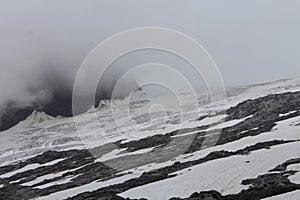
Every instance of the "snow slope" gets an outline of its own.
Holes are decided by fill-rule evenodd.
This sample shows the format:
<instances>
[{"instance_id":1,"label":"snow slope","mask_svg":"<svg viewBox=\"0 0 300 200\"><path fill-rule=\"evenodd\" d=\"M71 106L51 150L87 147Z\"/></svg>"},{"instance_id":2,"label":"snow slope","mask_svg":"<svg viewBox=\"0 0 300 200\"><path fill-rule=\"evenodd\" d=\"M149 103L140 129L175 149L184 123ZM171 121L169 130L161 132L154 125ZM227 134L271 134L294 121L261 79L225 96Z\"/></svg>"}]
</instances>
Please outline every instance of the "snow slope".
<instances>
[{"instance_id":1,"label":"snow slope","mask_svg":"<svg viewBox=\"0 0 300 200\"><path fill-rule=\"evenodd\" d=\"M243 189L247 190L250 186L241 184L243 180L249 179L268 174L271 169L291 159L299 158L300 148L300 117L297 109L278 114L284 119L277 122L271 130L215 146L187 153L181 152L171 158L164 157L163 151L176 152L176 142L181 142L190 136L192 140L200 131L214 132L225 128L229 129L242 123L253 117L252 114L242 118L223 121L229 116L224 111L246 100L259 98L271 94L277 94L300 91L300 78L294 78L280 81L252 86L242 87L242 92L234 92L228 96L225 108L222 101L213 103L201 101L200 107L195 106L192 95L182 92L178 92L183 103L179 105L169 96L150 97L143 95L128 104L129 99L118 101L103 101L98 108L92 108L85 113L73 118L54 118L44 113L35 111L25 120L8 130L1 132L0 153L0 192L12 184L16 184L26 190L33 188L43 191L48 195L34 197L34 199L63 199L76 196L86 192L94 192L102 188L119 184L124 184L131 179L140 178L142 174L150 172L174 165L177 162L182 163L195 161L208 156L211 152L219 151L235 152L255 144L277 140L292 141L288 143L281 144L255 150L245 154L238 154L211 160L174 171L168 175L175 175L177 176L156 181L122 190L118 194L125 198L168 199L172 197L188 198L194 192L210 190L216 190L224 195L237 194ZM62 158L43 163L32 163L20 168L16 165L50 150L63 153L72 150L96 149L102 147L103 153L93 161L94 166L103 161L106 165L112 162L118 165L123 163L124 170L120 176L96 180L81 180L85 173L81 169L86 169L91 163L50 172L42 171L43 167L59 166L69 158ZM169 134L177 131L177 135L170 135L171 143L165 146L161 143L150 145L144 142L148 146L128 152L130 142L141 141L152 136ZM289 176L290 183L300 184L300 173ZM280 195L277 197L288 197L296 199L299 193L296 191ZM288 165L287 170L299 171L299 164ZM130 160L139 160L141 164L130 166ZM38 170L40 174L33 177L26 174ZM10 165L15 166L16 170L9 171L4 167ZM251 123L251 131L255 131L261 128ZM54 187L59 185L68 187L62 191ZM139 143L132 143L132 148L139 148ZM80 181L76 186L69 187L74 181ZM120 147L111 148L110 144L119 144ZM205 98L208 94L204 93L198 96ZM163 105L165 109L161 109L158 105ZM241 87L235 90L241 91ZM245 134L242 130L239 134ZM54 188L53 192L47 193ZM1 173L2 168L5 173Z\"/></svg>"}]
</instances>

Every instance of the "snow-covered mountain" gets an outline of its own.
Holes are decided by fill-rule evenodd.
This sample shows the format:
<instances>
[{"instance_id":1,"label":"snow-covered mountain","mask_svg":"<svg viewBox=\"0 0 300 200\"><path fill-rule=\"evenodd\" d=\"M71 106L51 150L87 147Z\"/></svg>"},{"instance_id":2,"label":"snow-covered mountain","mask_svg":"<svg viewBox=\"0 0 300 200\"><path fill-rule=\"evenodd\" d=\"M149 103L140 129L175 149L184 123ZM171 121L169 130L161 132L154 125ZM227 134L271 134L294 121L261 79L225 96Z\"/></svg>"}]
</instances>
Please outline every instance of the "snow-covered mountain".
<instances>
[{"instance_id":1,"label":"snow-covered mountain","mask_svg":"<svg viewBox=\"0 0 300 200\"><path fill-rule=\"evenodd\" d=\"M42 112L35 111L25 120L8 130L0 132L0 199L126 199L147 199L151 200L180 199L300 199L300 78L296 78L256 85L231 88L227 90L227 103L222 100L210 104L208 93L198 94L196 101L193 95L184 90L176 92L176 98L166 95L151 97L141 91L130 98L122 100L102 101L98 108L92 108L85 113L73 118L59 117L54 118ZM180 105L176 99L180 99Z\"/></svg>"}]
</instances>

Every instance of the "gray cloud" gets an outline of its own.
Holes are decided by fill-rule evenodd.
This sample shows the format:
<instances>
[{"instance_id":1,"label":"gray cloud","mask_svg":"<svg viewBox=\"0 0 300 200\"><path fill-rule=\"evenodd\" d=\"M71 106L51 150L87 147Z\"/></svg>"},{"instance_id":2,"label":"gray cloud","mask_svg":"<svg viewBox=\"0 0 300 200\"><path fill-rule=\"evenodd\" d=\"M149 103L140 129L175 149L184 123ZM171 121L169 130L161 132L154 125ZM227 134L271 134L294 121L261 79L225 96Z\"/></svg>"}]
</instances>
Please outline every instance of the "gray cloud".
<instances>
[{"instance_id":1,"label":"gray cloud","mask_svg":"<svg viewBox=\"0 0 300 200\"><path fill-rule=\"evenodd\" d=\"M62 0L47 1L33 0L24 1L18 0L1 0L0 5L0 46L0 89L1 93L0 104L9 100L17 100L25 104L29 104L37 99L49 99L53 90L72 87L72 81L82 61L92 48L111 35L132 28L150 26L170 28L186 33L204 45L219 66L226 85L250 84L300 75L299 59L300 45L299 37L300 33L300 2L289 0L250 0L242 2L238 0L220 1L200 1L196 0L188 1L142 1L136 0L130 1ZM107 79L112 82L113 77Z\"/></svg>"}]
</instances>

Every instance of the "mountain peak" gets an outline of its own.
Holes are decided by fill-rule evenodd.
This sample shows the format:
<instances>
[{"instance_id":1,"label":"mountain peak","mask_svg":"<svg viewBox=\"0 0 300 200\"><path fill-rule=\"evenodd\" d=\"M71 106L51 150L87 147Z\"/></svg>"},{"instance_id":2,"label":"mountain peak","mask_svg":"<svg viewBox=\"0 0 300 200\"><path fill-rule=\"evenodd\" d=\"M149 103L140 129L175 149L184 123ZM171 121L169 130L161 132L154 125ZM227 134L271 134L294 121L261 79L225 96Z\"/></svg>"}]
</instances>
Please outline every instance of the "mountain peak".
<instances>
[{"instance_id":1,"label":"mountain peak","mask_svg":"<svg viewBox=\"0 0 300 200\"><path fill-rule=\"evenodd\" d=\"M39 123L52 119L53 117L49 115L42 111L40 111L36 109L32 112L32 114L27 117L25 121L28 121L34 123Z\"/></svg>"}]
</instances>

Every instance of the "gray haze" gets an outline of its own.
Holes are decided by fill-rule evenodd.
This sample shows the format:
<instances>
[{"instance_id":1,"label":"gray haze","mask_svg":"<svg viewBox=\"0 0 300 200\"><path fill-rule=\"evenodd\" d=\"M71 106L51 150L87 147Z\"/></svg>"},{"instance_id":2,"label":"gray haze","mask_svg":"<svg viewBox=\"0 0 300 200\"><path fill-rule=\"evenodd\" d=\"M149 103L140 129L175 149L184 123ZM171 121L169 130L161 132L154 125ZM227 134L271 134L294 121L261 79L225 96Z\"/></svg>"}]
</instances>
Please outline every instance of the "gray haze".
<instances>
[{"instance_id":1,"label":"gray haze","mask_svg":"<svg viewBox=\"0 0 300 200\"><path fill-rule=\"evenodd\" d=\"M300 1L294 0L248 0L244 1L236 0L218 1L214 0L206 1L195 0L185 1L168 0L170 1L152 0L145 1L137 0L126 1L100 0L8 0L0 0L0 91L1 89L0 104L6 101L14 99L26 103L34 101L38 98L48 98L52 90L63 87L71 87L74 76L81 63L88 53L99 43L108 37L119 32L132 28L153 26L174 29L192 37L205 47L218 65L226 85L242 85L270 81L278 79L299 76L300 72L300 25Z\"/></svg>"}]
</instances>

